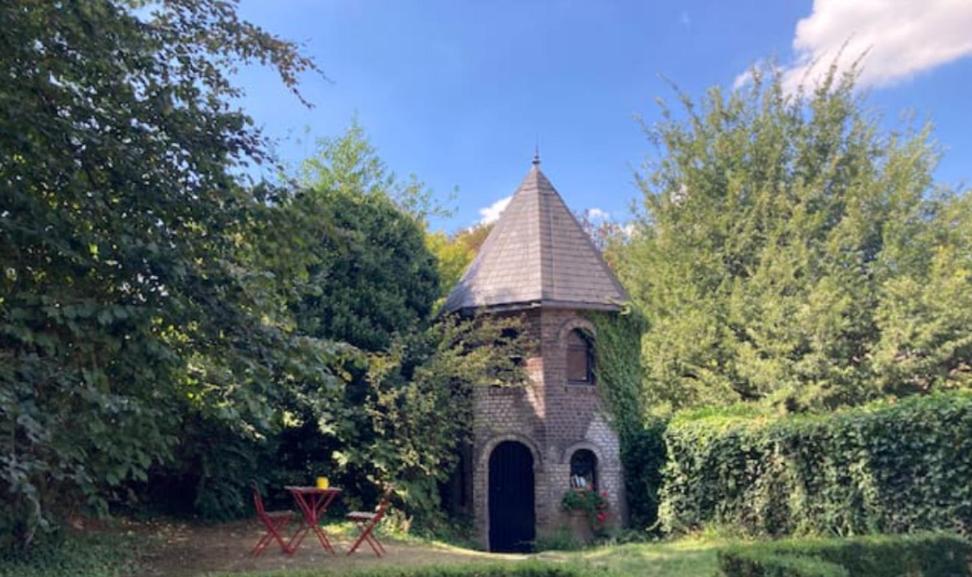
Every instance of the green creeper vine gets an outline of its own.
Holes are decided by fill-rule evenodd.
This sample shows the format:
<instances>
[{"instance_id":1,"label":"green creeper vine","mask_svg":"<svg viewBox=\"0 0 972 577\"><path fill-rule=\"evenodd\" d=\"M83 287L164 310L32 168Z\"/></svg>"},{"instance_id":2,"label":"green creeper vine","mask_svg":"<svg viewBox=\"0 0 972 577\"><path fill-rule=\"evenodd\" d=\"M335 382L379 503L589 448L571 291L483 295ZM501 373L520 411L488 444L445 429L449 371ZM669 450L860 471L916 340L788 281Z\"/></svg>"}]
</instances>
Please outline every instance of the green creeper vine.
<instances>
[{"instance_id":1,"label":"green creeper vine","mask_svg":"<svg viewBox=\"0 0 972 577\"><path fill-rule=\"evenodd\" d=\"M617 313L596 312L589 315L589 319L594 325L596 332L596 375L603 397L607 402L618 433L623 437L642 427L644 413L644 396L642 392L642 376L640 343L645 324L643 317L635 310L630 309Z\"/></svg>"},{"instance_id":2,"label":"green creeper vine","mask_svg":"<svg viewBox=\"0 0 972 577\"><path fill-rule=\"evenodd\" d=\"M636 311L628 309L618 313L590 313L589 318L596 329L596 375L603 397L607 404L620 440L621 458L625 471L626 493L628 498L630 525L634 527L650 527L657 521L658 498L661 482L661 468L665 461L664 431L666 423L660 419L648 417L643 385L643 371L641 363L641 337L646 327L645 319Z\"/></svg>"}]
</instances>

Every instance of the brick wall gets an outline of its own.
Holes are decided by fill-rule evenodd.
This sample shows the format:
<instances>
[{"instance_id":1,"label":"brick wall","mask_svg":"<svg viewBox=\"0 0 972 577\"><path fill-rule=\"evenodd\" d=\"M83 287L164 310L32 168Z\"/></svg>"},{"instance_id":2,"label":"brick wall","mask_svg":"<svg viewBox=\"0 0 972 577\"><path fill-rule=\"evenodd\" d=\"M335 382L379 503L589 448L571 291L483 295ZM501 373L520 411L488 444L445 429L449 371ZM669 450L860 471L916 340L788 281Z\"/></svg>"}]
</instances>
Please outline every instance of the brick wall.
<instances>
[{"instance_id":1,"label":"brick wall","mask_svg":"<svg viewBox=\"0 0 972 577\"><path fill-rule=\"evenodd\" d=\"M590 449L597 457L599 490L607 492L613 521L620 524L625 517L622 473L617 435L611 427L597 385L567 384L565 339L571 329L581 328L596 338L593 326L576 311L565 309L533 309L523 314L524 335L532 346L525 362L530 379L529 386L511 389L481 389L476 392L473 434L471 491L476 528L484 547L488 546L488 461L492 449L503 440L516 440L527 446L534 456L536 522L538 535L552 532L566 522L559 502L569 487L570 458L577 449Z\"/></svg>"}]
</instances>

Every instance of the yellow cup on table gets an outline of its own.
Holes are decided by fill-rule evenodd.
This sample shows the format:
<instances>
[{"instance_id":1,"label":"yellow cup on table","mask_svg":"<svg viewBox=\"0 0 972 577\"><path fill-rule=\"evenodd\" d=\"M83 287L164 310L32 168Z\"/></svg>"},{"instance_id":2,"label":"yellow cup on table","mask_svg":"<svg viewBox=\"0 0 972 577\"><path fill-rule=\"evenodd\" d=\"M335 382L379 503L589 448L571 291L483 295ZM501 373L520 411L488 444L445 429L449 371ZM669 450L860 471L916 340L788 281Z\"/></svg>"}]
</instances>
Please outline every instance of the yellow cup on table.
<instances>
[{"instance_id":1,"label":"yellow cup on table","mask_svg":"<svg viewBox=\"0 0 972 577\"><path fill-rule=\"evenodd\" d=\"M316 477L316 487L319 489L329 489L329 482L328 478L323 476Z\"/></svg>"}]
</instances>

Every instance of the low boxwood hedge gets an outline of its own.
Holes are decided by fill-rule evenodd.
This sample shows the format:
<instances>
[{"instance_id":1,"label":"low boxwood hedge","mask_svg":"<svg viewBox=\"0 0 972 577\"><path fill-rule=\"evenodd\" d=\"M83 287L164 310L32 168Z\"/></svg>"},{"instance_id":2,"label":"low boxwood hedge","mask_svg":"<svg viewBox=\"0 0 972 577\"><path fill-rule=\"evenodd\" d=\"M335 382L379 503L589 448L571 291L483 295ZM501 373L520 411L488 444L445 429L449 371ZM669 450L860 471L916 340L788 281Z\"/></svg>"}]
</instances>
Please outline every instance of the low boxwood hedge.
<instances>
[{"instance_id":1,"label":"low boxwood hedge","mask_svg":"<svg viewBox=\"0 0 972 577\"><path fill-rule=\"evenodd\" d=\"M959 536L943 534L919 534L908 536L880 536L822 540L790 540L733 546L720 552L718 558L720 570L727 577L971 577L972 545Z\"/></svg>"},{"instance_id":2,"label":"low boxwood hedge","mask_svg":"<svg viewBox=\"0 0 972 577\"><path fill-rule=\"evenodd\" d=\"M667 454L659 515L666 530L676 532L711 526L725 526L748 535L828 534L851 535L938 530L972 534L972 414L972 395L968 391L909 398L896 403L882 403L824 415L771 416L735 411L675 416L665 434Z\"/></svg>"}]
</instances>

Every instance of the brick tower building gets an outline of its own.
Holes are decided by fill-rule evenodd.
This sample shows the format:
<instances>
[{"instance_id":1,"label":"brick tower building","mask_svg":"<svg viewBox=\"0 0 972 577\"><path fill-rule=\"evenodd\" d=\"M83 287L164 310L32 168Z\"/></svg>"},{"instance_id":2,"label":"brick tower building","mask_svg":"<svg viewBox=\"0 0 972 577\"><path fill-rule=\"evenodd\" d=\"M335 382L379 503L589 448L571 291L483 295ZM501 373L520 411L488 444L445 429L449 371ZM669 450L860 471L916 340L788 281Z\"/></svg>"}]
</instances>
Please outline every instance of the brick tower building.
<instances>
[{"instance_id":1,"label":"brick tower building","mask_svg":"<svg viewBox=\"0 0 972 577\"><path fill-rule=\"evenodd\" d=\"M627 295L589 238L545 175L536 156L531 168L481 248L479 254L446 300L445 311L462 313L480 310L494 315L520 315L529 349L524 363L531 382L523 388L485 388L476 392L472 444L464 459L463 489L482 544L493 551L525 550L538 535L550 534L567 521L559 505L566 491L579 487L593 487L607 493L613 524L624 519L624 489L617 433L613 430L594 367L597 336L586 311L617 311Z\"/></svg>"}]
</instances>

